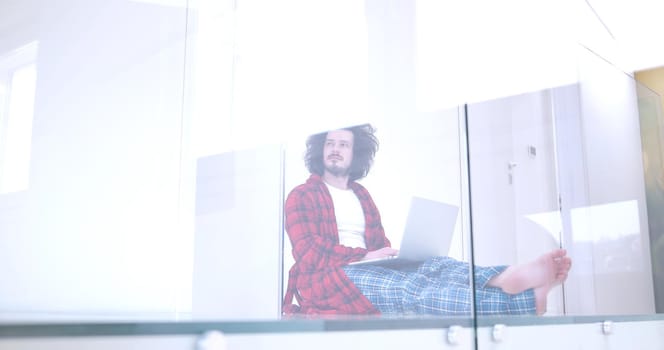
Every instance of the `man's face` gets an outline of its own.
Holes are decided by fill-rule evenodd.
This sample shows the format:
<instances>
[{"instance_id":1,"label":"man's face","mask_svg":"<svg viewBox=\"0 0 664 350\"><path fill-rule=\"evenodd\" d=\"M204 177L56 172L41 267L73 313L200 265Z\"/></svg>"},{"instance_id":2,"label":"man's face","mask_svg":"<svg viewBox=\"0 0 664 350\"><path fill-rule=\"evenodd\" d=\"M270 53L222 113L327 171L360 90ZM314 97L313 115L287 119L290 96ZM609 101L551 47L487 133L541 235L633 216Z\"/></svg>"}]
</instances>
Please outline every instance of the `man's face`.
<instances>
[{"instance_id":1,"label":"man's face","mask_svg":"<svg viewBox=\"0 0 664 350\"><path fill-rule=\"evenodd\" d=\"M328 132L323 150L323 159L326 172L336 176L345 176L349 174L351 164L353 157L353 132L346 130L336 130Z\"/></svg>"}]
</instances>

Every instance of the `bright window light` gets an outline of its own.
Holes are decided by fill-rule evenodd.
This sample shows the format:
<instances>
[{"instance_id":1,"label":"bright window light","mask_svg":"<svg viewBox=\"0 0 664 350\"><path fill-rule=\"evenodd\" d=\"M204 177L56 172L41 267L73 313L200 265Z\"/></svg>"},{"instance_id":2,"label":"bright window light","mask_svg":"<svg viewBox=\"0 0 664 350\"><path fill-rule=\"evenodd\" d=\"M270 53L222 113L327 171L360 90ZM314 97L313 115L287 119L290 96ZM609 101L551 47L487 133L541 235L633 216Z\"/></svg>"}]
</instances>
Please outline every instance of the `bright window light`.
<instances>
[{"instance_id":1,"label":"bright window light","mask_svg":"<svg viewBox=\"0 0 664 350\"><path fill-rule=\"evenodd\" d=\"M27 190L29 186L29 179L33 115L36 84L36 60L39 42L33 41L0 57L0 194Z\"/></svg>"},{"instance_id":2,"label":"bright window light","mask_svg":"<svg viewBox=\"0 0 664 350\"><path fill-rule=\"evenodd\" d=\"M36 64L29 64L14 71L11 77L8 93L4 92L8 106L7 110L5 129L3 133L5 138L2 157L2 172L0 178L0 193L18 192L29 189L29 174L33 116L36 81Z\"/></svg>"}]
</instances>

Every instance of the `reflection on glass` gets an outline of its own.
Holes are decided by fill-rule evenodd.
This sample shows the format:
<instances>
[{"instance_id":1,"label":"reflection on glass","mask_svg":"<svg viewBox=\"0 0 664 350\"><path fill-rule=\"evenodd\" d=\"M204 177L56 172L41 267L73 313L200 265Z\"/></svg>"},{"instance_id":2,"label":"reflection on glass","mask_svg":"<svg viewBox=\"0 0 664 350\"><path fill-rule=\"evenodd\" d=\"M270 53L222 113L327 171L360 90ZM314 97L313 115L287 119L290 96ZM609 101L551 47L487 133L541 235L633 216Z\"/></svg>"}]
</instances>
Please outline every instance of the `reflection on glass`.
<instances>
[{"instance_id":1,"label":"reflection on glass","mask_svg":"<svg viewBox=\"0 0 664 350\"><path fill-rule=\"evenodd\" d=\"M557 242L560 240L560 233L562 230L562 221L561 216L559 211L552 211L548 212L529 214L525 215L525 217L542 227L545 231L545 232L549 233L552 239Z\"/></svg>"},{"instance_id":2,"label":"reflection on glass","mask_svg":"<svg viewBox=\"0 0 664 350\"><path fill-rule=\"evenodd\" d=\"M572 208L571 215L574 241L581 243L596 243L602 241L621 241L640 234L639 213L638 202L634 200L621 202L612 203L581 208ZM630 246L623 243L622 246Z\"/></svg>"},{"instance_id":3,"label":"reflection on glass","mask_svg":"<svg viewBox=\"0 0 664 350\"><path fill-rule=\"evenodd\" d=\"M588 244L593 246L595 251L594 268L594 273L600 275L614 274L616 276L623 273L642 273L645 267L644 260L640 258L643 250L641 239L642 232L639 220L639 208L636 200L606 204L580 208L574 208L571 213L573 245L580 245Z\"/></svg>"},{"instance_id":4,"label":"reflection on glass","mask_svg":"<svg viewBox=\"0 0 664 350\"><path fill-rule=\"evenodd\" d=\"M279 317L281 277L281 257L283 185L283 153L280 145L266 145L259 147L231 152L226 152L199 158L196 165L195 218L195 233L193 240L192 317L196 319L275 319Z\"/></svg>"}]
</instances>

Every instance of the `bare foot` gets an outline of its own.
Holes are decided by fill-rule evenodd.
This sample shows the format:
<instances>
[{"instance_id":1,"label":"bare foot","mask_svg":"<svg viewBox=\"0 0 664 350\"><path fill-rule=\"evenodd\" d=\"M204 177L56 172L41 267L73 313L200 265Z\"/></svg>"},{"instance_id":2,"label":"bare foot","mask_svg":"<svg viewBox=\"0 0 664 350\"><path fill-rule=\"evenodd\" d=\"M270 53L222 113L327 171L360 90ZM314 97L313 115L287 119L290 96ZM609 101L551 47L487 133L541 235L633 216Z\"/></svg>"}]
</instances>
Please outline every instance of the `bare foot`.
<instances>
[{"instance_id":1,"label":"bare foot","mask_svg":"<svg viewBox=\"0 0 664 350\"><path fill-rule=\"evenodd\" d=\"M543 314L546 310L546 304L547 296L551 288L565 282L571 267L571 259L567 256L565 249L556 249L539 257L533 261L523 264L511 266L488 282L489 286L500 288L505 292L509 294L517 294L529 289L533 288L535 294L537 314Z\"/></svg>"}]
</instances>

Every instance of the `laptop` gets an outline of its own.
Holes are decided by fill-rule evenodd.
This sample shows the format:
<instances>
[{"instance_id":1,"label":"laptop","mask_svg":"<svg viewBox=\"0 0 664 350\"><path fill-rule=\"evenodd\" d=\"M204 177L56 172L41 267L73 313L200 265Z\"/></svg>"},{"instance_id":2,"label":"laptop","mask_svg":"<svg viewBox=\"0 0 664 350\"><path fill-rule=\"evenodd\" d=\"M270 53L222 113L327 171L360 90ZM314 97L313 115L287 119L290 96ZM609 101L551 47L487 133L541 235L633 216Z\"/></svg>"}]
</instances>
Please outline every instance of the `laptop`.
<instances>
[{"instance_id":1,"label":"laptop","mask_svg":"<svg viewBox=\"0 0 664 350\"><path fill-rule=\"evenodd\" d=\"M394 256L354 262L349 265L362 265L369 264L390 267L403 267L416 264L435 256L446 256L449 252L458 214L458 206L419 197L412 197L409 211L398 255Z\"/></svg>"}]
</instances>

